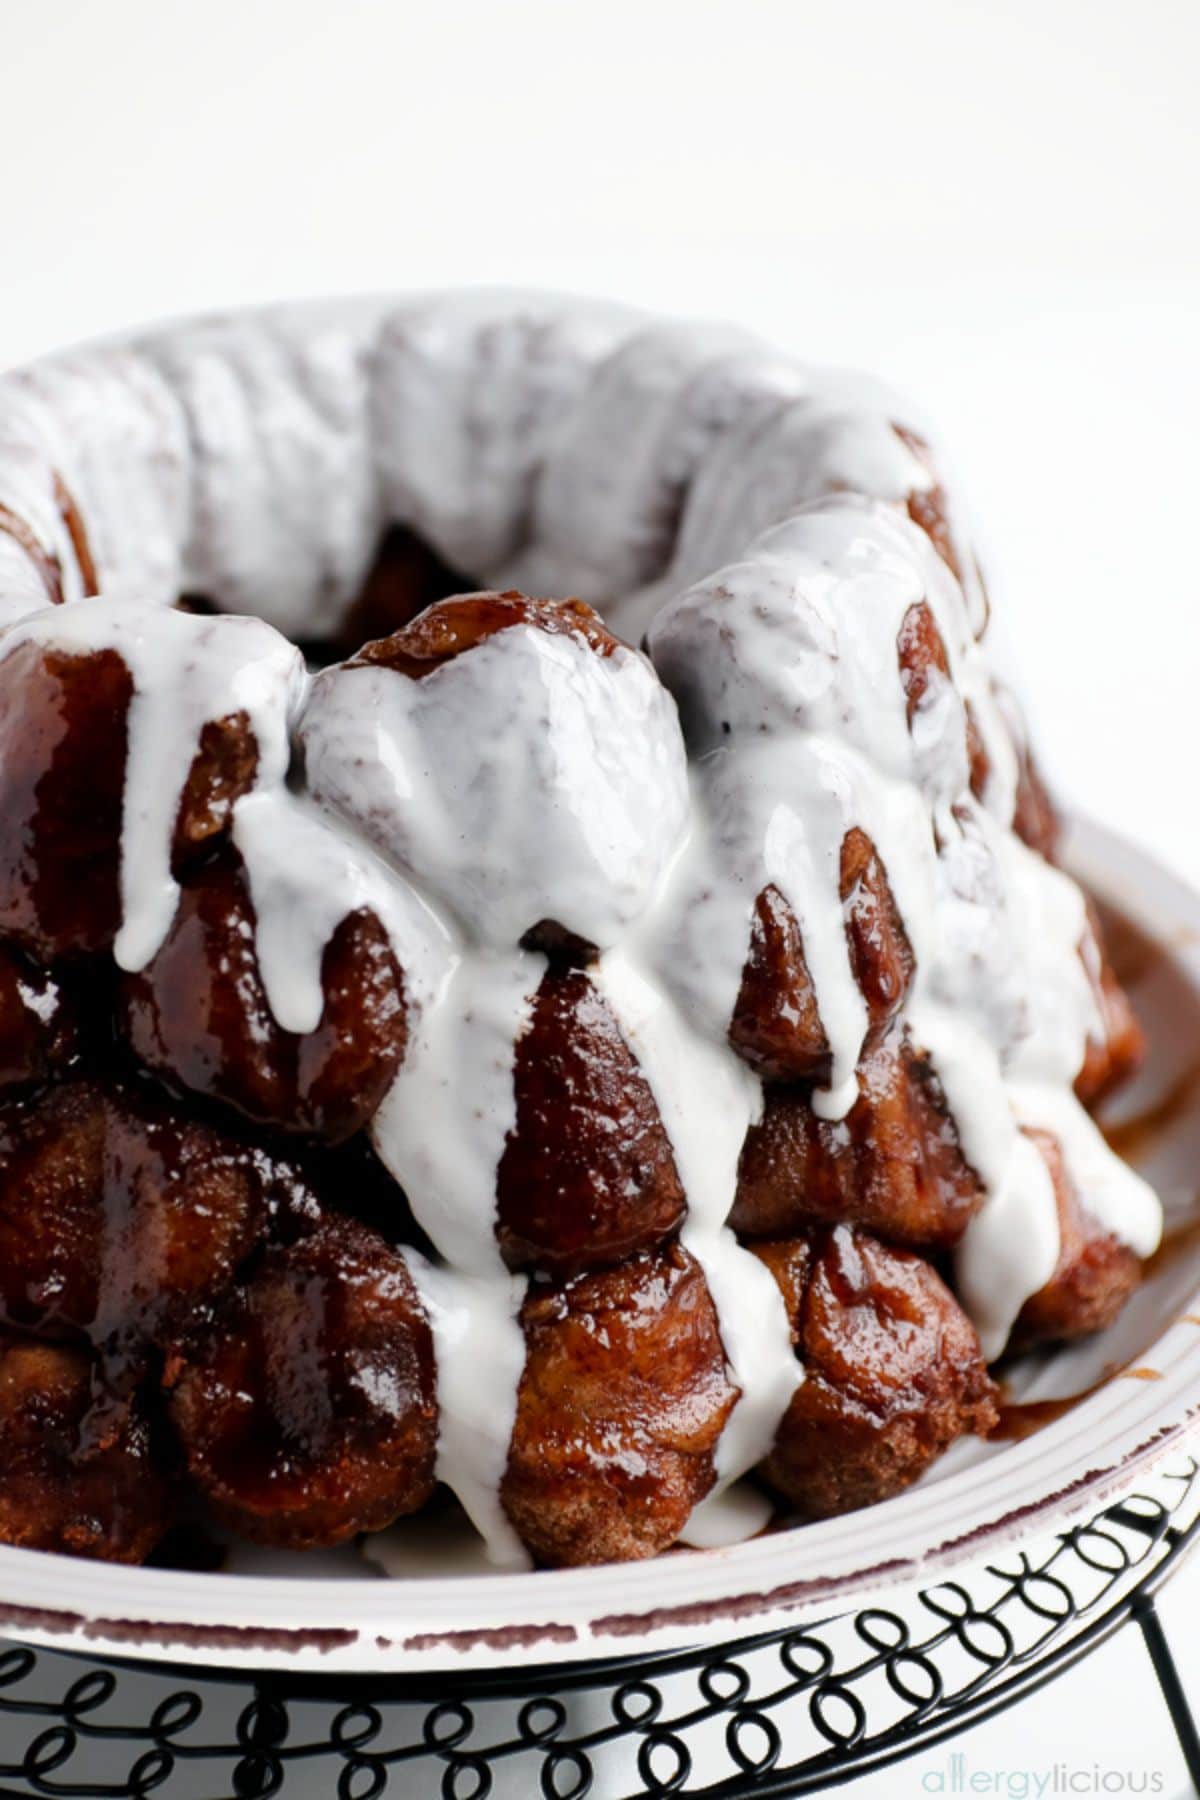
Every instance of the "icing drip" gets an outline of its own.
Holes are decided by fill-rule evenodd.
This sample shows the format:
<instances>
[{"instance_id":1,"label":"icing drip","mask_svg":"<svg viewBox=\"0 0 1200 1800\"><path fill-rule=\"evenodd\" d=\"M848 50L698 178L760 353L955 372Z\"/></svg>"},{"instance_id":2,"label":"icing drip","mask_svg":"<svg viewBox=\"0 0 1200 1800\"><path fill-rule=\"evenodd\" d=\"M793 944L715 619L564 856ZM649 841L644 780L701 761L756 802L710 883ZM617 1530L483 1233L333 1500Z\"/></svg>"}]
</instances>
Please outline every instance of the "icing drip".
<instances>
[{"instance_id":1,"label":"icing drip","mask_svg":"<svg viewBox=\"0 0 1200 1800\"><path fill-rule=\"evenodd\" d=\"M496 1172L508 1134L515 1124L513 1071L516 1042L528 1025L532 1002L547 962L535 953L465 954L448 975L443 989L420 1018L401 1073L374 1122L373 1133L380 1155L408 1193L418 1221L448 1264L480 1278L503 1269L496 1242Z\"/></svg>"},{"instance_id":2,"label":"icing drip","mask_svg":"<svg viewBox=\"0 0 1200 1800\"><path fill-rule=\"evenodd\" d=\"M282 783L290 761L289 722L303 698L306 674L300 653L269 626L254 618L204 618L130 601L112 600L102 603L80 601L36 613L12 628L4 642L10 649L29 642L78 656L109 650L121 656L133 679L124 792L121 861L122 924L113 951L119 967L134 971L144 968L161 946L174 917L180 889L171 872L172 841L181 799L206 723L245 713L257 748L256 784L268 789Z\"/></svg>"},{"instance_id":3,"label":"icing drip","mask_svg":"<svg viewBox=\"0 0 1200 1800\"><path fill-rule=\"evenodd\" d=\"M704 1268L739 1397L716 1454L717 1492L692 1518L690 1540L713 1543L756 1529L762 1514L728 1485L767 1451L800 1374L776 1284L726 1228L742 1142L761 1105L758 1081L727 1046L758 892L774 884L795 912L833 1062L818 1110L839 1119L854 1102L868 1013L851 964L839 878L842 839L855 826L876 846L915 958L901 1024L934 1062L961 1143L987 1195L957 1254L957 1283L989 1357L999 1353L1022 1303L1054 1269L1059 1235L1049 1171L1021 1126L1052 1130L1085 1205L1142 1256L1158 1241L1158 1201L1110 1152L1071 1092L1096 1005L1078 950L1086 930L1079 891L1013 837L1018 757L977 640L986 607L968 555L961 585L907 512L936 482L908 410L870 382L812 371L711 328L649 328L609 307L489 295L297 308L174 328L0 377L0 590L4 643L119 652L132 672L117 961L134 970L155 954L175 911L170 839L204 724L245 712L258 748L253 789L236 804L232 831L250 880L264 988L283 1029L310 1032L322 1017L322 952L343 916L365 906L385 924L404 972L410 1046L373 1137L445 1267L408 1255L435 1334L440 1420L438 1466L501 1563L525 1557L498 1501L525 1354L519 1314L525 1283L505 1272L495 1238L497 1168L515 1118L514 1057L545 962L517 947L530 926L551 918L602 950L595 973L653 1090L689 1202L682 1240ZM276 626L305 638L327 634L346 616L383 525L396 519L423 534L446 561L494 584L595 600L631 642L649 630L652 660L514 626L417 682L375 665L329 670L312 681ZM896 644L910 607L928 606L947 655L911 708ZM83 572L56 494L61 477L80 506L104 598L82 601ZM261 617L198 618L168 610L182 590ZM968 721L989 766L981 795L970 791ZM957 509L942 495L952 541L966 543ZM67 604L48 608L51 564Z\"/></svg>"},{"instance_id":4,"label":"icing drip","mask_svg":"<svg viewBox=\"0 0 1200 1800\"><path fill-rule=\"evenodd\" d=\"M443 989L420 1016L400 1075L371 1128L379 1155L408 1193L414 1215L448 1266L439 1270L410 1253L409 1266L429 1312L435 1340L439 1410L438 1477L452 1487L484 1539L490 1560L510 1566L529 1562L498 1501L526 1351L518 1315L527 1282L506 1272L496 1242L496 1173L508 1133L516 1123L513 1074L516 1041L527 1026L534 996L546 965L544 957L519 952L507 955L466 954L448 973Z\"/></svg>"},{"instance_id":5,"label":"icing drip","mask_svg":"<svg viewBox=\"0 0 1200 1800\"><path fill-rule=\"evenodd\" d=\"M449 929L409 883L397 880L365 843L306 796L283 789L244 796L235 809L233 836L245 864L256 916L256 947L265 990L274 1016L283 1029L301 1034L317 1029L324 1005L321 971L323 951L343 917L361 907L376 913L403 959L406 1002L418 1012L431 1001L455 954Z\"/></svg>"},{"instance_id":6,"label":"icing drip","mask_svg":"<svg viewBox=\"0 0 1200 1800\"><path fill-rule=\"evenodd\" d=\"M764 1264L740 1246L726 1223L736 1185L738 1160L747 1131L761 1111L761 1083L720 1038L715 1042L692 1027L664 991L625 950L602 957L597 976L648 1081L674 1149L677 1170L689 1203L680 1241L702 1266L717 1312L726 1358L741 1395L721 1437L715 1461L717 1487L704 1504L711 1522L719 1495L766 1456L801 1373L792 1349L789 1323L780 1293Z\"/></svg>"},{"instance_id":7,"label":"icing drip","mask_svg":"<svg viewBox=\"0 0 1200 1800\"><path fill-rule=\"evenodd\" d=\"M517 1317L526 1284L522 1277L484 1278L438 1268L410 1248L404 1255L431 1324L437 1368L438 1434L436 1474L453 1490L483 1540L487 1560L498 1567L529 1568L530 1558L505 1515L499 1496L516 1409L516 1393L524 1362L524 1339Z\"/></svg>"}]
</instances>

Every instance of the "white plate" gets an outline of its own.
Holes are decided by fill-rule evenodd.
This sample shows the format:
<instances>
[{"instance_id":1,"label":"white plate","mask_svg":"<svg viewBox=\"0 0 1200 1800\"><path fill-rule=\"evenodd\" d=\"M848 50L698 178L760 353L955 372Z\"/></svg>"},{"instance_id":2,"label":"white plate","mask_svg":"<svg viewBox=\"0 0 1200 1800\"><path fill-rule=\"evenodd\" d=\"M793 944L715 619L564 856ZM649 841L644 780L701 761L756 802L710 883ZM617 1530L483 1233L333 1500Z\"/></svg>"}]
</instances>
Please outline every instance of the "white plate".
<instances>
[{"instance_id":1,"label":"white plate","mask_svg":"<svg viewBox=\"0 0 1200 1800\"><path fill-rule=\"evenodd\" d=\"M1134 1159L1160 1190L1174 1239L1115 1326L1101 1337L1050 1357L1027 1359L1009 1383L1018 1400L1081 1394L1112 1374L1065 1414L1021 1441L961 1442L913 1490L871 1509L718 1550L673 1552L652 1562L528 1574L459 1572L433 1527L415 1522L396 1539L421 1574L390 1581L353 1554L255 1559L256 1573L135 1570L0 1546L0 1629L27 1641L159 1659L359 1671L558 1661L673 1646L756 1631L966 1562L1131 1486L1149 1464L1200 1426L1200 1230L1194 1230L1200 1169L1200 898L1124 841L1089 824L1074 831L1068 860L1082 880L1159 946L1128 978L1152 1045L1148 1067L1122 1105L1122 1115L1149 1119Z\"/></svg>"}]
</instances>

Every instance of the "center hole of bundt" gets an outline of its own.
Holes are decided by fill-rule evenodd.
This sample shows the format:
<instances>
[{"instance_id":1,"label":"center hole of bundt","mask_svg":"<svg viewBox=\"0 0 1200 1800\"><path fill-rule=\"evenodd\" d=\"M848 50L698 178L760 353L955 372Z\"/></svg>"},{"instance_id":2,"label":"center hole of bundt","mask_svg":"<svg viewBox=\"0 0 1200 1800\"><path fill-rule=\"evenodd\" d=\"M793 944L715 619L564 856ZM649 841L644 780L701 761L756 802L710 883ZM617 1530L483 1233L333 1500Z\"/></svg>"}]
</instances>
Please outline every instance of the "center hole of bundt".
<instances>
[{"instance_id":1,"label":"center hole of bundt","mask_svg":"<svg viewBox=\"0 0 1200 1800\"><path fill-rule=\"evenodd\" d=\"M451 568L425 539L405 525L394 524L385 531L361 587L334 633L327 637L301 640L298 645L311 667L320 668L352 656L366 643L401 630L429 606L449 596L480 591L486 584L470 574ZM223 610L210 596L185 593L177 603L181 609L200 614L216 614Z\"/></svg>"}]
</instances>

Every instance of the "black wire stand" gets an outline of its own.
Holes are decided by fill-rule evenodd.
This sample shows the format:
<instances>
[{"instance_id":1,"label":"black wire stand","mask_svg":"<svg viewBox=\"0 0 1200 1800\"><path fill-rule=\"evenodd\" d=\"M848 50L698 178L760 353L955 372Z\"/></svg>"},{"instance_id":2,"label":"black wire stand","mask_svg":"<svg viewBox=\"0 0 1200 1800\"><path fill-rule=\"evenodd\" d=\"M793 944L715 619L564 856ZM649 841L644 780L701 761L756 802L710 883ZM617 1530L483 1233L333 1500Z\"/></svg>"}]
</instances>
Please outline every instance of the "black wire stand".
<instances>
[{"instance_id":1,"label":"black wire stand","mask_svg":"<svg viewBox=\"0 0 1200 1800\"><path fill-rule=\"evenodd\" d=\"M1053 1537L1011 1551L959 1578L887 1596L887 1602L720 1646L548 1667L369 1678L228 1671L95 1658L13 1644L0 1650L0 1800L37 1796L177 1800L379 1800L658 1800L755 1800L812 1793L897 1762L1016 1702L1053 1679L1131 1621L1140 1629L1194 1785L1200 1793L1200 1732L1155 1607L1155 1594L1200 1534L1200 1468L1189 1459L1148 1476L1133 1493Z\"/></svg>"}]
</instances>

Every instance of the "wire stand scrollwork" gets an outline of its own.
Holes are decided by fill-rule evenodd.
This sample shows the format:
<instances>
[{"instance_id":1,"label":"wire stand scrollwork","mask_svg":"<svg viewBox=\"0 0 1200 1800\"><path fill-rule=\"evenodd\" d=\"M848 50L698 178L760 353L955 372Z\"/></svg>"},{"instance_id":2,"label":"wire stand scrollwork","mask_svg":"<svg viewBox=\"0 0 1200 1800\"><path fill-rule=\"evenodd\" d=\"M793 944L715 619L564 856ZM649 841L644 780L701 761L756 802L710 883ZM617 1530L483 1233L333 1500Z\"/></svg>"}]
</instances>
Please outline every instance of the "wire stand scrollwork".
<instances>
[{"instance_id":1,"label":"wire stand scrollwork","mask_svg":"<svg viewBox=\"0 0 1200 1800\"><path fill-rule=\"evenodd\" d=\"M0 1649L0 1798L231 1800L382 1800L661 1800L743 1800L808 1793L884 1767L1012 1704L1058 1675L1131 1620L1141 1630L1194 1783L1200 1792L1200 1734L1155 1607L1155 1594L1200 1532L1200 1471L1192 1459L1150 1475L1136 1492L1055 1536L1007 1553L966 1576L887 1596L887 1602L719 1646L554 1667L383 1677L310 1676L137 1664L14 1645Z\"/></svg>"}]
</instances>

